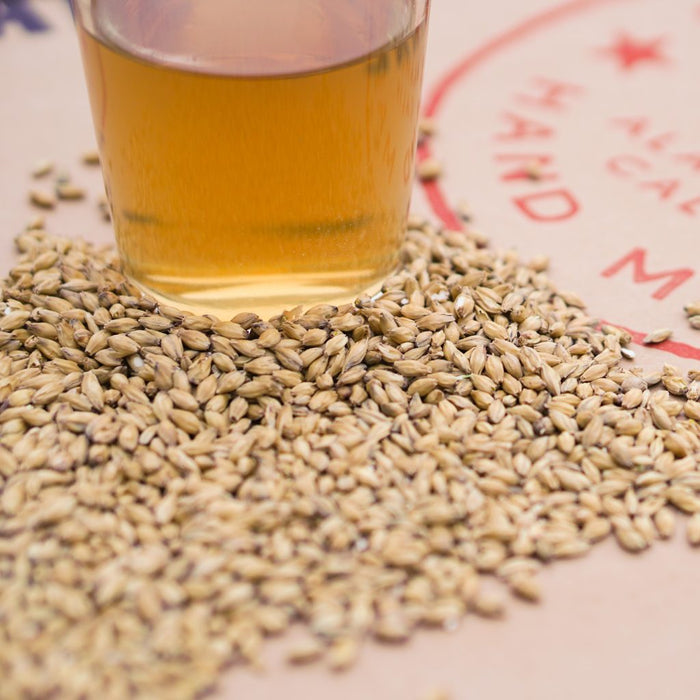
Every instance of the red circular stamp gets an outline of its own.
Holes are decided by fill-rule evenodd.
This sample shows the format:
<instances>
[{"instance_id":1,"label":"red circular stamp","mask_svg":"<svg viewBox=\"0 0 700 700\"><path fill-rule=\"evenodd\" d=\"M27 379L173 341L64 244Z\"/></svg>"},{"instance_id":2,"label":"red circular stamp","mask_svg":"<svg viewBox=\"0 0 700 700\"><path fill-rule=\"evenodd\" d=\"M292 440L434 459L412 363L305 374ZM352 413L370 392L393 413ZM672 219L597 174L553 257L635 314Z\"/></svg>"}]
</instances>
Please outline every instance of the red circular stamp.
<instances>
[{"instance_id":1,"label":"red circular stamp","mask_svg":"<svg viewBox=\"0 0 700 700\"><path fill-rule=\"evenodd\" d=\"M569 0L508 29L460 59L428 91L423 113L438 122L438 134L421 144L418 158L437 157L444 164L445 176L438 181L423 183L426 198L436 216L449 228L461 226L454 206L467 195L477 222L497 247L514 247L525 255L546 252L552 259L552 275L561 287L578 291L588 302L590 314L630 330L637 344L651 330L665 326L674 330L673 338L657 346L684 365L700 360L700 333L688 325L682 306L700 296L700 94L696 77L700 59L700 2L696 0ZM676 361L660 354L656 360Z\"/></svg>"}]
</instances>

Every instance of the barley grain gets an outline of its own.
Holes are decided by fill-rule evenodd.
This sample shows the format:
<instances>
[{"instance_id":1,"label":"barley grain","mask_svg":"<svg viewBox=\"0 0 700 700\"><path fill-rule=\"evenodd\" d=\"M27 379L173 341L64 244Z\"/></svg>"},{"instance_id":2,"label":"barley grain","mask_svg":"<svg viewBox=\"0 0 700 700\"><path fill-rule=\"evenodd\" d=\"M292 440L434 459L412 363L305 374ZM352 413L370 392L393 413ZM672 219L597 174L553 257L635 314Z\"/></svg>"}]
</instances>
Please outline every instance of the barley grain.
<instances>
[{"instance_id":1,"label":"barley grain","mask_svg":"<svg viewBox=\"0 0 700 700\"><path fill-rule=\"evenodd\" d=\"M612 532L624 548L637 552L673 532L675 510L700 513L700 419L694 375L684 380L672 366L648 375L622 368L619 359L625 333L595 328L575 294L557 292L542 273L543 263L522 266L513 255L490 252L483 235L439 230L417 218L406 242L404 267L385 283L382 293L341 308L296 309L266 322L249 313L221 322L156 304L131 287L109 253L33 230L20 234L21 260L1 287L0 324L0 559L9 563L0 576L0 613L12 635L38 614L47 625L28 651L58 675L39 670L27 681L36 696L48 685L69 696L84 682L93 694L108 695L127 668L140 697L166 692L190 697L212 684L219 667L233 658L257 663L264 638L300 622L313 637L288 653L290 662L301 663L325 656L332 668L345 669L355 661L362 637L403 642L419 624L454 629L466 609L491 618L503 613L502 597L480 591L481 576L496 577L517 595L533 602L541 596L536 574L543 561L582 555ZM59 650L67 624L75 658L68 662ZM22 679L9 673L9 695ZM103 659L116 659L112 674Z\"/></svg>"},{"instance_id":2,"label":"barley grain","mask_svg":"<svg viewBox=\"0 0 700 700\"><path fill-rule=\"evenodd\" d=\"M645 344L656 344L661 343L671 338L673 332L669 329L657 329L645 336L642 342Z\"/></svg>"},{"instance_id":3,"label":"barley grain","mask_svg":"<svg viewBox=\"0 0 700 700\"><path fill-rule=\"evenodd\" d=\"M55 197L45 190L34 189L29 192L29 201L36 206L43 209L53 209L56 205L56 201Z\"/></svg>"},{"instance_id":4,"label":"barley grain","mask_svg":"<svg viewBox=\"0 0 700 700\"><path fill-rule=\"evenodd\" d=\"M504 602L500 595L490 593L482 592L471 601L471 607L479 616L490 618L496 618L504 615Z\"/></svg>"},{"instance_id":5,"label":"barley grain","mask_svg":"<svg viewBox=\"0 0 700 700\"><path fill-rule=\"evenodd\" d=\"M691 301L687 302L684 306L684 310L687 316L691 317L695 316L700 315L700 300L695 301Z\"/></svg>"},{"instance_id":6,"label":"barley grain","mask_svg":"<svg viewBox=\"0 0 700 700\"><path fill-rule=\"evenodd\" d=\"M333 642L329 649L327 656L329 665L331 669L338 672L346 670L355 663L359 652L359 645L357 639L353 637L345 637Z\"/></svg>"},{"instance_id":7,"label":"barley grain","mask_svg":"<svg viewBox=\"0 0 700 700\"><path fill-rule=\"evenodd\" d=\"M299 665L310 663L319 659L324 654L324 646L316 639L312 638L298 643L287 652L287 661L292 664Z\"/></svg>"},{"instance_id":8,"label":"barley grain","mask_svg":"<svg viewBox=\"0 0 700 700\"><path fill-rule=\"evenodd\" d=\"M48 159L42 159L36 163L31 172L32 177L36 178L40 178L44 177L52 172L54 168L54 162Z\"/></svg>"},{"instance_id":9,"label":"barley grain","mask_svg":"<svg viewBox=\"0 0 700 700\"><path fill-rule=\"evenodd\" d=\"M57 184L55 189L56 197L60 200L75 201L85 199L85 190L68 182L62 182Z\"/></svg>"},{"instance_id":10,"label":"barley grain","mask_svg":"<svg viewBox=\"0 0 700 700\"><path fill-rule=\"evenodd\" d=\"M418 163L417 168L417 172L419 179L425 182L437 180L442 174L442 167L439 161L433 158L426 158Z\"/></svg>"},{"instance_id":11,"label":"barley grain","mask_svg":"<svg viewBox=\"0 0 700 700\"><path fill-rule=\"evenodd\" d=\"M688 520L687 529L687 537L688 541L692 546L696 546L700 545L700 513L696 513Z\"/></svg>"},{"instance_id":12,"label":"barley grain","mask_svg":"<svg viewBox=\"0 0 700 700\"><path fill-rule=\"evenodd\" d=\"M84 152L81 156L81 160L84 165L95 166L100 164L100 160L99 153L95 150L94 150Z\"/></svg>"}]
</instances>

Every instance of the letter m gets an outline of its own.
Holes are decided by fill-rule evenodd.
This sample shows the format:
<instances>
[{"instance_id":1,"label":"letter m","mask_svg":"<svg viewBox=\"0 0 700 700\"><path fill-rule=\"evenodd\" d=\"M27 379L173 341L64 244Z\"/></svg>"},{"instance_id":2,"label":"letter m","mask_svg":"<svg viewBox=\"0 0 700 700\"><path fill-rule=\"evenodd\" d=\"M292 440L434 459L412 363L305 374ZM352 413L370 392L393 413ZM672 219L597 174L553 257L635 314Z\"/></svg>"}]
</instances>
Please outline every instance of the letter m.
<instances>
[{"instance_id":1,"label":"letter m","mask_svg":"<svg viewBox=\"0 0 700 700\"><path fill-rule=\"evenodd\" d=\"M687 268L683 268L655 273L648 273L645 268L647 252L644 248L636 248L602 272L602 277L613 277L629 264L633 269L633 280L636 284L661 280L668 280L655 291L652 297L659 300L664 299L676 289L694 276L694 270Z\"/></svg>"}]
</instances>

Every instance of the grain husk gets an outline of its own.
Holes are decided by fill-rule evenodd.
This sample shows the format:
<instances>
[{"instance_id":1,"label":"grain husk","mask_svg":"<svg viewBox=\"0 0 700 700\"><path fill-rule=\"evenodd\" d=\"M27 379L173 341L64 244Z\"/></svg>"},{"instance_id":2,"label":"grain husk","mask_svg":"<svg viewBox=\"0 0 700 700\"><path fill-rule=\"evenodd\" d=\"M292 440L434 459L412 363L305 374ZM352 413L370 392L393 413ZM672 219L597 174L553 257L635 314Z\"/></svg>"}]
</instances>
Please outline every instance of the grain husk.
<instances>
[{"instance_id":1,"label":"grain husk","mask_svg":"<svg viewBox=\"0 0 700 700\"><path fill-rule=\"evenodd\" d=\"M90 693L106 697L194 696L213 687L222 668L232 663L258 664L265 640L298 623L311 637L288 652L290 663L307 663L322 657L336 671L351 667L365 638L401 644L422 626L454 629L466 611L490 618L504 615L507 599L480 586L487 577L532 603L541 597L538 569L556 559L582 556L611 533L625 550L639 552L673 533L677 510L689 514L688 541L695 545L700 501L700 431L694 381L670 367L649 375L622 367L623 334L598 329L575 294L559 292L543 275L543 262L524 266L512 252L492 253L480 232L439 230L415 217L404 248L402 269L376 294L339 308L298 309L268 320L244 313L228 321L182 313L144 296L124 277L113 252L31 228L17 238L21 257L0 288L0 616L4 619L0 664L8 696Z\"/></svg>"}]
</instances>

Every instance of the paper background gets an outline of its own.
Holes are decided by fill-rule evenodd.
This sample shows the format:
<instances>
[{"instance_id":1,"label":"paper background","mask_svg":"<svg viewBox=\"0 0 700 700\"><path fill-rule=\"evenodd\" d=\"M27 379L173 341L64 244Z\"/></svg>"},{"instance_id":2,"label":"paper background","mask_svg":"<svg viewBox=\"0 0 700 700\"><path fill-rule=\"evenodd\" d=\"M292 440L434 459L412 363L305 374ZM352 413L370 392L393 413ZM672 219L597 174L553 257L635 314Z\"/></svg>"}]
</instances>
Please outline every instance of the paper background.
<instances>
[{"instance_id":1,"label":"paper background","mask_svg":"<svg viewBox=\"0 0 700 700\"><path fill-rule=\"evenodd\" d=\"M658 350L636 347L638 363L651 370L669 362L683 369L700 368L700 332L689 329L682 310L683 303L700 297L699 260L700 182L700 87L696 77L700 53L700 4L691 0L579 0L492 0L488 4L463 0L436 0L433 9L425 89L427 107L441 84L448 86L435 116L440 131L428 146L446 169L438 188L417 188L413 207L435 219L451 219L451 208L464 198L470 202L477 226L491 236L495 246L516 247L526 258L542 252L552 257L551 275L563 287L580 293L592 314L643 333L662 327L674 328L673 342ZM586 698L696 698L697 624L700 620L700 559L682 543L682 531L675 540L634 558L606 542L583 560L552 565L542 575L545 600L540 606L512 603L506 621L488 622L469 617L455 633L420 632L410 645L397 649L368 644L356 669L338 677L321 669L286 669L282 660L288 639L271 642L264 675L236 668L225 677L221 698L360 698L417 699L440 687L459 700ZM80 165L79 155L94 144L78 52L67 5L63 0L6 1L0 3L0 269L6 272L14 257L12 238L36 212L27 203L31 167L42 158L51 158L96 200L101 190L99 174ZM49 231L109 242L112 233L93 204L66 204L47 215ZM559 221L533 221L516 202L517 198L550 217L566 212L564 195L535 196L565 190L580 211ZM516 176L521 154L548 159L539 182ZM607 278L602 273L631 254L638 261L637 278L678 270L688 272L635 283L632 262ZM512 137L523 119L535 120L550 135L518 139ZM582 88L555 94L559 107L538 104L553 80ZM28 16L42 19L46 31L27 31L16 10L22 5ZM612 120L636 118L637 135L632 127Z\"/></svg>"}]
</instances>

